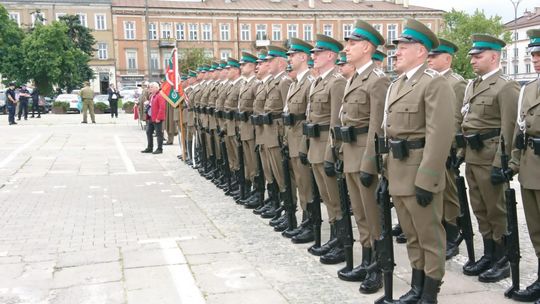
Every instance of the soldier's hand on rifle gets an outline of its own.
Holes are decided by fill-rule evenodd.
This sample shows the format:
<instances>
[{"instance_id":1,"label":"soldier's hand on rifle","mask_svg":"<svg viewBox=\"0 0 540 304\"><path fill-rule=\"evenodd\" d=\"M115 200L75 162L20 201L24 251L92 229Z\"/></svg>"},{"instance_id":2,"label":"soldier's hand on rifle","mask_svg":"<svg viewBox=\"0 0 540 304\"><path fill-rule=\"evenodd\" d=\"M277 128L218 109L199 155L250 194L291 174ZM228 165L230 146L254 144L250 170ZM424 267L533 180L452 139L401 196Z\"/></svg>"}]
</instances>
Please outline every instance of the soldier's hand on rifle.
<instances>
[{"instance_id":1,"label":"soldier's hand on rifle","mask_svg":"<svg viewBox=\"0 0 540 304\"><path fill-rule=\"evenodd\" d=\"M504 173L501 168L496 167L492 167L491 176L491 183L494 185L496 185L504 183L506 180Z\"/></svg>"},{"instance_id":2,"label":"soldier's hand on rifle","mask_svg":"<svg viewBox=\"0 0 540 304\"><path fill-rule=\"evenodd\" d=\"M452 165L454 169L459 170L460 167L464 161L465 160L464 157L458 156L457 158L456 156L454 163Z\"/></svg>"},{"instance_id":3,"label":"soldier's hand on rifle","mask_svg":"<svg viewBox=\"0 0 540 304\"><path fill-rule=\"evenodd\" d=\"M303 153L304 152L299 152L299 157L302 164L307 166L308 164L309 166L309 162L308 159L307 154Z\"/></svg>"},{"instance_id":4,"label":"soldier's hand on rifle","mask_svg":"<svg viewBox=\"0 0 540 304\"><path fill-rule=\"evenodd\" d=\"M364 187L369 188L372 184L374 179L374 175L366 172L360 171L360 179L361 183Z\"/></svg>"},{"instance_id":5,"label":"soldier's hand on rifle","mask_svg":"<svg viewBox=\"0 0 540 304\"><path fill-rule=\"evenodd\" d=\"M507 180L511 180L514 175L517 174L510 168L508 168L503 172L505 177Z\"/></svg>"},{"instance_id":6,"label":"soldier's hand on rifle","mask_svg":"<svg viewBox=\"0 0 540 304\"><path fill-rule=\"evenodd\" d=\"M423 189L419 187L415 187L416 196L418 204L422 206L423 207L425 207L429 205L433 199L433 193L429 191Z\"/></svg>"},{"instance_id":7,"label":"soldier's hand on rifle","mask_svg":"<svg viewBox=\"0 0 540 304\"><path fill-rule=\"evenodd\" d=\"M336 175L335 166L335 164L331 162L327 161L324 161L324 166L325 174L330 177L332 177Z\"/></svg>"}]
</instances>

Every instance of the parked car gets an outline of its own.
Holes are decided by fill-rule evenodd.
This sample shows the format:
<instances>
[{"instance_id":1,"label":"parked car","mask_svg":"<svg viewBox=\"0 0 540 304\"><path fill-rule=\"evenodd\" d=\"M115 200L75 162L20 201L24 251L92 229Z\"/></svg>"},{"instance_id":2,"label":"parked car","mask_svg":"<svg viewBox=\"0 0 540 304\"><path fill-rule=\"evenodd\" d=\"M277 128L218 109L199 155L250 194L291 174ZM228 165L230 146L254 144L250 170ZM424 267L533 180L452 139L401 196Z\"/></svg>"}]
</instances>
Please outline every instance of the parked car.
<instances>
[{"instance_id":1,"label":"parked car","mask_svg":"<svg viewBox=\"0 0 540 304\"><path fill-rule=\"evenodd\" d=\"M79 102L80 98L79 95L73 94L59 94L55 101L67 102L69 103L69 107L68 111L74 111L78 113L80 113L80 112L77 106Z\"/></svg>"},{"instance_id":2,"label":"parked car","mask_svg":"<svg viewBox=\"0 0 540 304\"><path fill-rule=\"evenodd\" d=\"M110 113L110 106L107 93L103 95L95 95L94 100L94 105L95 107L97 103L102 103L106 105L108 107L103 111L106 113Z\"/></svg>"},{"instance_id":3,"label":"parked car","mask_svg":"<svg viewBox=\"0 0 540 304\"><path fill-rule=\"evenodd\" d=\"M7 109L6 106L6 99L5 90L0 90L0 113L6 114Z\"/></svg>"}]
</instances>

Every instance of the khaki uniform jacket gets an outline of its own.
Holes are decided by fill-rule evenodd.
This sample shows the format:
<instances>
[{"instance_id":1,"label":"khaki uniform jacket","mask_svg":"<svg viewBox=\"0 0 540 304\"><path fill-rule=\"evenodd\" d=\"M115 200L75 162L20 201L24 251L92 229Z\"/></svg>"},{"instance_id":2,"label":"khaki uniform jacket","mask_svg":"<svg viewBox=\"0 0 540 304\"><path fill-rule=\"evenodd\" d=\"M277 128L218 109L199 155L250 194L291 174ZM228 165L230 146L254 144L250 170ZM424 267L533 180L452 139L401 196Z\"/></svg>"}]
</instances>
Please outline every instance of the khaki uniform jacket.
<instances>
[{"instance_id":1,"label":"khaki uniform jacket","mask_svg":"<svg viewBox=\"0 0 540 304\"><path fill-rule=\"evenodd\" d=\"M286 100L288 91L292 81L284 72L277 75L268 83L267 92L267 97L264 106L264 113L281 114L283 110ZM281 117L273 119L273 123L270 125L263 125L263 136L262 140L264 146L268 148L276 147L280 146L279 138L283 139L283 122Z\"/></svg>"},{"instance_id":2,"label":"khaki uniform jacket","mask_svg":"<svg viewBox=\"0 0 540 304\"><path fill-rule=\"evenodd\" d=\"M182 103L183 113L183 123L185 124L189 124L189 119L190 113L188 110L188 103L190 103L191 102L190 95L192 88L193 87L189 86L184 89L184 92L185 96Z\"/></svg>"},{"instance_id":3,"label":"khaki uniform jacket","mask_svg":"<svg viewBox=\"0 0 540 304\"><path fill-rule=\"evenodd\" d=\"M239 79L236 83L230 83L227 92L224 106L226 111L230 111L236 113L238 110L238 101L240 89L243 83L243 79ZM236 120L235 118L232 120L225 119L225 130L227 136L235 136L236 130Z\"/></svg>"},{"instance_id":4,"label":"khaki uniform jacket","mask_svg":"<svg viewBox=\"0 0 540 304\"><path fill-rule=\"evenodd\" d=\"M287 112L295 115L305 115L307 108L310 89L314 79L308 71L299 82L293 82L288 93L287 104ZM299 157L300 152L307 154L307 148L304 144L306 140L305 136L303 134L303 124L306 120L295 121L294 126L285 126L285 140L289 148L289 153L290 157Z\"/></svg>"},{"instance_id":5,"label":"khaki uniform jacket","mask_svg":"<svg viewBox=\"0 0 540 304\"><path fill-rule=\"evenodd\" d=\"M209 81L211 82L207 82L203 90L202 90L199 103L202 108L203 106L203 108L208 106L208 102L210 95L210 93L214 88L216 84L214 81ZM209 128L209 116L208 114L200 113L199 116L200 114L201 121L204 128Z\"/></svg>"},{"instance_id":6,"label":"khaki uniform jacket","mask_svg":"<svg viewBox=\"0 0 540 304\"><path fill-rule=\"evenodd\" d=\"M244 112L253 113L253 105L258 85L259 84L255 76L250 81L244 84L241 88L239 92L239 111ZM252 140L255 138L254 128L248 117L248 121L246 122L241 121L239 125L240 134L243 141Z\"/></svg>"},{"instance_id":7,"label":"khaki uniform jacket","mask_svg":"<svg viewBox=\"0 0 540 304\"><path fill-rule=\"evenodd\" d=\"M448 80L450 85L454 92L456 98L456 102L454 106L455 127L456 133L461 133L461 125L463 117L461 114L461 109L463 104L463 100L467 83L465 79L460 75L455 73L450 69L442 75Z\"/></svg>"},{"instance_id":8,"label":"khaki uniform jacket","mask_svg":"<svg viewBox=\"0 0 540 304\"><path fill-rule=\"evenodd\" d=\"M255 95L255 99L253 105L254 114L259 115L264 113L264 108L266 100L269 84L273 81L271 76L265 83L261 82L258 86ZM255 126L255 139L257 145L263 144L263 126Z\"/></svg>"},{"instance_id":9,"label":"khaki uniform jacket","mask_svg":"<svg viewBox=\"0 0 540 304\"><path fill-rule=\"evenodd\" d=\"M533 190L540 190L540 156L534 154L534 150L528 145L526 150L521 150L514 149L512 154L511 167L516 173L519 172L519 181L523 188ZM523 88L522 106L520 112L520 118L524 123L526 134L533 137L540 137L540 80L536 80L529 83ZM518 126L516 126L516 133L521 132Z\"/></svg>"},{"instance_id":10,"label":"khaki uniform jacket","mask_svg":"<svg viewBox=\"0 0 540 304\"><path fill-rule=\"evenodd\" d=\"M227 92L230 86L228 81L226 82L221 82L219 87L218 90L218 96L216 102L216 110L218 110L222 111L225 109L224 106L225 101ZM219 126L220 130L224 127L225 123L225 119L223 118L216 118L217 125Z\"/></svg>"},{"instance_id":11,"label":"khaki uniform jacket","mask_svg":"<svg viewBox=\"0 0 540 304\"><path fill-rule=\"evenodd\" d=\"M215 110L219 95L219 91L222 85L220 82L214 82L214 85L212 89L209 93L208 102L208 107L214 108L214 110ZM214 114L207 114L208 116L209 123L209 127L211 130L215 130L217 126L217 119Z\"/></svg>"},{"instance_id":12,"label":"khaki uniform jacket","mask_svg":"<svg viewBox=\"0 0 540 304\"><path fill-rule=\"evenodd\" d=\"M192 87L192 89L187 93L188 95L189 101L189 105L188 109L191 111L188 111L188 118L187 123L188 121L188 126L194 126L195 124L196 113L194 111L196 99L196 96L200 89L200 86L201 85L197 84Z\"/></svg>"},{"instance_id":13,"label":"khaki uniform jacket","mask_svg":"<svg viewBox=\"0 0 540 304\"><path fill-rule=\"evenodd\" d=\"M462 129L464 134L480 133L482 134L494 129L501 129L501 135L503 135L506 143L506 152L510 155L513 141L513 136L517 114L517 102L519 95L519 84L505 76L499 71L484 80L475 88L471 85L467 91L464 100L464 105L463 110L467 110L463 118ZM468 145L465 151L465 162L478 165L490 165L501 168L500 157L500 149L498 137L484 141L484 148L478 152L473 150Z\"/></svg>"},{"instance_id":14,"label":"khaki uniform jacket","mask_svg":"<svg viewBox=\"0 0 540 304\"><path fill-rule=\"evenodd\" d=\"M327 74L325 78L320 80L316 86L317 79L313 84L310 90L309 101L309 109L307 112L307 121L310 123L315 123L322 126L326 125L335 126L339 125L339 112L347 80L342 75L338 73L338 69L334 68L331 72ZM331 149L331 144L329 140L329 131L322 131L319 138L310 138L308 157L309 162L313 164L323 163L325 161L335 162Z\"/></svg>"},{"instance_id":15,"label":"khaki uniform jacket","mask_svg":"<svg viewBox=\"0 0 540 304\"><path fill-rule=\"evenodd\" d=\"M200 107L201 105L201 99L207 85L207 82L203 82L195 89L194 100L194 106ZM194 116L196 123L199 127L202 127L202 123L201 118L203 114L201 113L195 113L194 111Z\"/></svg>"},{"instance_id":16,"label":"khaki uniform jacket","mask_svg":"<svg viewBox=\"0 0 540 304\"><path fill-rule=\"evenodd\" d=\"M402 160L395 159L390 151L387 163L388 168L389 190L391 195L404 196L410 196L415 194L415 186L434 193L441 192L445 187L445 164L453 137L454 116L448 114L453 112L453 105L448 101L449 97L455 99L454 94L447 80L434 70L428 69L424 63L407 82L402 76L390 86L388 95L386 129L387 137L391 139L401 139L414 140L425 138L425 147L421 149L410 149L408 157Z\"/></svg>"},{"instance_id":17,"label":"khaki uniform jacket","mask_svg":"<svg viewBox=\"0 0 540 304\"><path fill-rule=\"evenodd\" d=\"M378 68L376 64L373 63L359 75L356 71L346 87L342 103L341 120L343 126L353 126L358 128L369 127L368 133L357 135L355 142L347 143L342 143L341 148L344 159L344 172L348 173L361 171L376 175L377 171L374 139L376 134L383 136L381 125L383 119L384 105L386 94L390 81L383 71ZM363 156L358 154L363 151Z\"/></svg>"}]
</instances>

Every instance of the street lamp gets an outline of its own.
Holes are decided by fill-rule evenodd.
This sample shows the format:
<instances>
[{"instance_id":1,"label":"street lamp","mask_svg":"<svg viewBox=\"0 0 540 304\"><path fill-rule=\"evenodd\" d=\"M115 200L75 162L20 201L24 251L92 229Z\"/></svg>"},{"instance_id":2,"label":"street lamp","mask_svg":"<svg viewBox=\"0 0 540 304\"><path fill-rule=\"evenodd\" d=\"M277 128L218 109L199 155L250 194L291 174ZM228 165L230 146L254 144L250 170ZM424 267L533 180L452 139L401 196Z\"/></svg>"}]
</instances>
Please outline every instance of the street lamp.
<instances>
[{"instance_id":1,"label":"street lamp","mask_svg":"<svg viewBox=\"0 0 540 304\"><path fill-rule=\"evenodd\" d=\"M518 61L517 63L519 64L517 50L517 10L519 5L522 0L510 0L514 7L515 18L514 19L514 38L513 36L514 42L514 60ZM517 77L517 69L514 68L514 81Z\"/></svg>"}]
</instances>

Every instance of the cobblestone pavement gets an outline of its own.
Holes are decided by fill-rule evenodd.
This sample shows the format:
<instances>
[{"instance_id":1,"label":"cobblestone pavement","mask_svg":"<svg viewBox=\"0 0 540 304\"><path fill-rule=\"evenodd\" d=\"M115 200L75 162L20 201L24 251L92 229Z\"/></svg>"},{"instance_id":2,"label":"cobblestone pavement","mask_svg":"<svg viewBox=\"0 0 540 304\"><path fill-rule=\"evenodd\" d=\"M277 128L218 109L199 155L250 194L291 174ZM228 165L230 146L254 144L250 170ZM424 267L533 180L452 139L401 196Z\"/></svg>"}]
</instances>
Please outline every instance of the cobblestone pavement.
<instances>
[{"instance_id":1,"label":"cobblestone pavement","mask_svg":"<svg viewBox=\"0 0 540 304\"><path fill-rule=\"evenodd\" d=\"M240 206L187 166L177 161L178 145L166 146L163 155L140 154L145 145L145 135L128 114L114 120L105 115L98 115L98 125L80 125L81 115L48 115L39 120L31 119L16 126L7 126L7 117L0 115L2 140L0 148L0 303L177 303L197 304L202 303L372 303L380 294L366 296L358 292L359 284L337 280L336 272L342 265L325 266L306 252L308 245L295 245L271 229L266 222ZM439 303L511 303L502 296L510 281L488 285L461 274L461 267L466 258L461 255L448 263ZM528 284L535 279L537 263L527 235L521 203L519 209L522 255L522 284ZM396 297L408 289L410 270L404 245L395 244L396 266L394 292ZM324 222L323 241L328 238L328 227ZM478 258L481 238L476 234ZM355 246L355 260L360 260L359 249Z\"/></svg>"}]
</instances>

